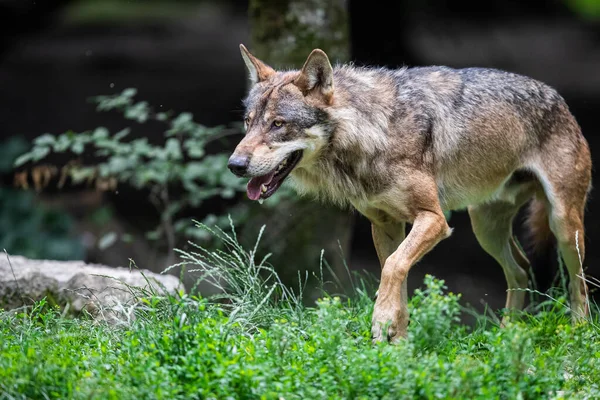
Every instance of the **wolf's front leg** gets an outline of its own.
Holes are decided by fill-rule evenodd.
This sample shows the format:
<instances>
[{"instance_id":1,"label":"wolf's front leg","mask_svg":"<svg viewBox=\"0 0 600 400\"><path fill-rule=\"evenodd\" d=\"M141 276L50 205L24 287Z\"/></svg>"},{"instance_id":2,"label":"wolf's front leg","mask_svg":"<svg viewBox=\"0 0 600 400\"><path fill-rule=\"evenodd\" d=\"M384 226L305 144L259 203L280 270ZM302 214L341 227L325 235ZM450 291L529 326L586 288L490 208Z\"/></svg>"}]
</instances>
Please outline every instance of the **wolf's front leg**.
<instances>
[{"instance_id":1,"label":"wolf's front leg","mask_svg":"<svg viewBox=\"0 0 600 400\"><path fill-rule=\"evenodd\" d=\"M414 219L412 228L406 238L399 246L386 260L382 270L381 280L373 313L372 326L373 341L393 341L406 336L408 323L407 298L407 292L406 279L411 266L436 245L440 241L450 235L451 231L441 210L435 212L427 210L418 212Z\"/></svg>"},{"instance_id":2,"label":"wolf's front leg","mask_svg":"<svg viewBox=\"0 0 600 400\"><path fill-rule=\"evenodd\" d=\"M407 291L406 290L406 279L404 279L399 293L393 290L386 291L390 297L381 297L378 293L376 299L379 305L375 309L373 317L373 321L386 320L403 322L404 326L389 326L389 331L400 332L397 336L404 336L408 319L408 312L406 306ZM394 253L405 238L405 223L389 224L380 223L373 217L372 228L372 232L373 242L383 271L387 258ZM391 315L380 315L376 316L375 313L383 311ZM374 337L378 337L382 334L373 332Z\"/></svg>"},{"instance_id":3,"label":"wolf's front leg","mask_svg":"<svg viewBox=\"0 0 600 400\"><path fill-rule=\"evenodd\" d=\"M409 319L409 315L407 305L407 280L406 278L401 281L397 281L392 283L388 280L386 284L395 287L383 291L381 283L380 285L372 317L372 336L374 342L387 341L393 342L401 338L406 337Z\"/></svg>"}]
</instances>

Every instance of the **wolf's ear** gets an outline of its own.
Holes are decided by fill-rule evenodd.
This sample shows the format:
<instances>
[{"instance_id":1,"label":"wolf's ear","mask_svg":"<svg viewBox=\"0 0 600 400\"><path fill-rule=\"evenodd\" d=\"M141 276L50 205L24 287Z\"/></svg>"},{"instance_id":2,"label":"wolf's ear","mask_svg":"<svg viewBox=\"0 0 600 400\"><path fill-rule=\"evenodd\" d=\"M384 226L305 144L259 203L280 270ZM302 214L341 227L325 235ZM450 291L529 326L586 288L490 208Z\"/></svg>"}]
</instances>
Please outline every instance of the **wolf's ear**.
<instances>
[{"instance_id":1,"label":"wolf's ear","mask_svg":"<svg viewBox=\"0 0 600 400\"><path fill-rule=\"evenodd\" d=\"M253 84L263 81L267 79L276 73L275 70L252 55L243 44L240 44L240 48L241 54L247 67L249 71L250 79Z\"/></svg>"},{"instance_id":2,"label":"wolf's ear","mask_svg":"<svg viewBox=\"0 0 600 400\"><path fill-rule=\"evenodd\" d=\"M319 49L315 49L309 55L299 75L294 82L297 87L306 95L315 90L318 90L320 95L323 97L326 103L330 103L333 96L334 89L333 78L333 70L329 60L325 52Z\"/></svg>"}]
</instances>

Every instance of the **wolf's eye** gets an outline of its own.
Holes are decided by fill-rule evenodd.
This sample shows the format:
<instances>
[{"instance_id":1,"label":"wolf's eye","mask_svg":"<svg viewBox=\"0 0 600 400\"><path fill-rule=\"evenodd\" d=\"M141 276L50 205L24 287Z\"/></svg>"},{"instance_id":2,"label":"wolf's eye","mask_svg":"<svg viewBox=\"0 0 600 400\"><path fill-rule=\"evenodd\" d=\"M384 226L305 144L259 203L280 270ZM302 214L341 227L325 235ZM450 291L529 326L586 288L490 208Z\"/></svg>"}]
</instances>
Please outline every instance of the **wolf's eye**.
<instances>
[{"instance_id":1,"label":"wolf's eye","mask_svg":"<svg viewBox=\"0 0 600 400\"><path fill-rule=\"evenodd\" d=\"M274 121L273 122L273 126L277 128L279 128L283 126L284 124L284 122L280 120L276 120Z\"/></svg>"},{"instance_id":2,"label":"wolf's eye","mask_svg":"<svg viewBox=\"0 0 600 400\"><path fill-rule=\"evenodd\" d=\"M248 126L250 123L250 117L246 117L244 120L245 125Z\"/></svg>"}]
</instances>

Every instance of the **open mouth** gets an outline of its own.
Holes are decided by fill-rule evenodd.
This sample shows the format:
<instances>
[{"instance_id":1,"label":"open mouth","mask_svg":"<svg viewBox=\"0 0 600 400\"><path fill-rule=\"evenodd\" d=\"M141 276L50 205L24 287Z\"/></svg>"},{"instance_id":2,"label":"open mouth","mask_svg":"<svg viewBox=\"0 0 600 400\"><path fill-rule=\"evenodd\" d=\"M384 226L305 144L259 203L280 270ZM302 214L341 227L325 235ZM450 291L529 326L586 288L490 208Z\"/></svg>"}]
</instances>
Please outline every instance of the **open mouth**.
<instances>
[{"instance_id":1,"label":"open mouth","mask_svg":"<svg viewBox=\"0 0 600 400\"><path fill-rule=\"evenodd\" d=\"M293 152L272 171L265 175L251 178L247 186L247 196L252 200L266 199L276 192L286 178L298 163L302 157L302 150L298 150Z\"/></svg>"}]
</instances>

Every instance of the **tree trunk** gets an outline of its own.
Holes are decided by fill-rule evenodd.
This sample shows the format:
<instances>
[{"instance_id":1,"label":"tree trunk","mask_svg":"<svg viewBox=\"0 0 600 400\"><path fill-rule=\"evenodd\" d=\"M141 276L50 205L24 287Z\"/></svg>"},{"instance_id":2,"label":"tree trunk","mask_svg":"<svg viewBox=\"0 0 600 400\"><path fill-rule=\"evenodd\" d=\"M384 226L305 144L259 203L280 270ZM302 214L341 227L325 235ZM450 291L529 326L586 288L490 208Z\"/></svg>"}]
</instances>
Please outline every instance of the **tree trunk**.
<instances>
[{"instance_id":1,"label":"tree trunk","mask_svg":"<svg viewBox=\"0 0 600 400\"><path fill-rule=\"evenodd\" d=\"M346 0L250 0L249 8L252 42L252 53L276 68L301 67L309 53L315 48L321 48L327 53L332 62L348 62L350 49L349 36L349 27Z\"/></svg>"},{"instance_id":2,"label":"tree trunk","mask_svg":"<svg viewBox=\"0 0 600 400\"><path fill-rule=\"evenodd\" d=\"M346 0L250 0L249 7L252 41L250 51L259 58L275 68L300 68L311 51L316 48L320 48L326 52L333 64L348 61L350 49L348 16ZM299 200L294 202L284 202L276 207L275 212L265 212L254 221L267 224L264 241L267 248L275 254L272 263L288 278L297 278L297 271L318 271L321 249L324 249L326 259L343 286L347 287L349 277L344 265L350 254L349 250L352 234L354 214L308 200ZM332 278L326 275L326 279Z\"/></svg>"}]
</instances>

